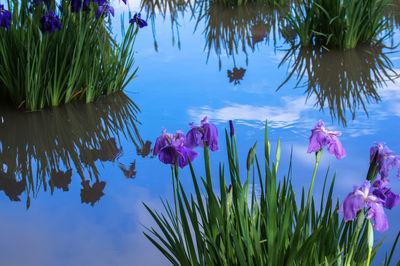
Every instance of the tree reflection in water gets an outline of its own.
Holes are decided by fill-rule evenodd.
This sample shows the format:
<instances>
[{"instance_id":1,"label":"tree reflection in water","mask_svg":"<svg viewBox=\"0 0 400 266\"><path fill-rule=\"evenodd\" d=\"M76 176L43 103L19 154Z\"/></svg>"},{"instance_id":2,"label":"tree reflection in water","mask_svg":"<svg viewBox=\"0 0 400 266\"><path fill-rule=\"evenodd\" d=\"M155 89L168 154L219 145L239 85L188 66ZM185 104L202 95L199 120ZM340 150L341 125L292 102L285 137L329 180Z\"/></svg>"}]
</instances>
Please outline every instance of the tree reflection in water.
<instances>
[{"instance_id":1,"label":"tree reflection in water","mask_svg":"<svg viewBox=\"0 0 400 266\"><path fill-rule=\"evenodd\" d=\"M99 100L91 104L75 103L60 107L32 113L23 113L17 110L8 109L3 106L0 112L0 165L4 165L0 170L0 190L3 190L10 199L16 201L20 200L20 196L25 190L27 197L27 207L29 207L31 197L35 198L41 189L47 191L49 185L52 195L55 188L68 192L72 176L76 172L82 180L82 188L81 192L82 202L89 203L93 206L101 197L106 183L99 180L100 174L96 161L105 161L115 162L122 153L122 148L119 143L122 136L137 147L144 145L136 126L137 120L136 115L140 110L124 93L118 93Z\"/></svg>"},{"instance_id":2,"label":"tree reflection in water","mask_svg":"<svg viewBox=\"0 0 400 266\"><path fill-rule=\"evenodd\" d=\"M288 64L290 71L289 75L278 88L278 90L284 86L287 82L293 78L296 80L296 87L306 87L305 92L308 100L312 95L316 100L315 105L321 109L328 108L331 115L332 119L336 119L345 126L347 125L346 116L346 112L350 113L353 120L355 119L356 111L361 107L368 116L367 103L379 102L381 99L376 89L384 87L388 81L393 82L399 75L392 69L393 65L387 55L382 51L383 47L363 47L343 51L333 50L328 51L322 48L316 49L304 48L299 46L289 49L279 65Z\"/></svg>"},{"instance_id":3,"label":"tree reflection in water","mask_svg":"<svg viewBox=\"0 0 400 266\"><path fill-rule=\"evenodd\" d=\"M133 161L128 169L122 164L119 165L120 168L126 177L126 178L131 179L137 178L136 177L136 161L137 160Z\"/></svg>"},{"instance_id":4,"label":"tree reflection in water","mask_svg":"<svg viewBox=\"0 0 400 266\"><path fill-rule=\"evenodd\" d=\"M24 179L18 181L15 177L14 173L10 173L9 171L4 171L4 169L0 169L0 192L2 189L11 201L20 201L20 195L25 191L26 185L26 180Z\"/></svg>"},{"instance_id":5,"label":"tree reflection in water","mask_svg":"<svg viewBox=\"0 0 400 266\"><path fill-rule=\"evenodd\" d=\"M51 170L49 184L51 188L53 188L55 187L64 191L69 191L69 184L71 183L72 179L72 168L71 168L66 171L57 171L53 169ZM52 189L52 194L54 190Z\"/></svg>"},{"instance_id":6,"label":"tree reflection in water","mask_svg":"<svg viewBox=\"0 0 400 266\"><path fill-rule=\"evenodd\" d=\"M104 195L103 191L105 187L106 183L102 180L101 182L97 181L91 186L89 180L86 180L81 183L83 188L82 187L80 195L81 197L81 202L84 203L90 203L91 206L94 206L95 203L100 200L100 198Z\"/></svg>"},{"instance_id":7,"label":"tree reflection in water","mask_svg":"<svg viewBox=\"0 0 400 266\"><path fill-rule=\"evenodd\" d=\"M277 38L278 29L284 24L284 15L287 11L287 7L275 8L270 6L266 3L251 3L241 6L226 6L206 1L197 1L195 7L196 13L198 11L196 28L203 23L205 24L204 34L206 39L205 49L207 52L207 61L213 49L219 58L219 69L221 70L222 63L221 60L221 51L225 51L225 54L232 57L235 68L236 66L235 55L242 53L246 56L246 65L248 62L248 51L253 52L256 48L256 44L264 41L268 43L271 39L275 44Z\"/></svg>"}]
</instances>

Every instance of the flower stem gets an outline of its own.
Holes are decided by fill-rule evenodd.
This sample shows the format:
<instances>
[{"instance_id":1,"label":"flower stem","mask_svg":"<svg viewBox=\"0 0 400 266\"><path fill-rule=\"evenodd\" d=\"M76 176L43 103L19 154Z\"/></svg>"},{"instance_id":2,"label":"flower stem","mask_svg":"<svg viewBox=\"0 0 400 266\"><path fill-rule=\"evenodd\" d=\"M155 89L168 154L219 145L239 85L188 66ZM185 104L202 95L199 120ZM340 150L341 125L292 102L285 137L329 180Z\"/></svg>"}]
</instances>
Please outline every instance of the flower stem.
<instances>
[{"instance_id":1,"label":"flower stem","mask_svg":"<svg viewBox=\"0 0 400 266\"><path fill-rule=\"evenodd\" d=\"M176 189L177 187L175 183L175 173L174 166L171 166L172 178L173 184L174 200L175 210L176 214L176 218L178 221L178 214L177 207L178 209L177 202L177 195L176 197L177 192Z\"/></svg>"},{"instance_id":2,"label":"flower stem","mask_svg":"<svg viewBox=\"0 0 400 266\"><path fill-rule=\"evenodd\" d=\"M312 189L314 184L316 174L319 163L320 160L322 156L322 151L323 151L322 149L317 152L316 153L316 161L315 165L312 179L309 190L308 195L306 207L307 205L307 208L310 202Z\"/></svg>"}]
</instances>

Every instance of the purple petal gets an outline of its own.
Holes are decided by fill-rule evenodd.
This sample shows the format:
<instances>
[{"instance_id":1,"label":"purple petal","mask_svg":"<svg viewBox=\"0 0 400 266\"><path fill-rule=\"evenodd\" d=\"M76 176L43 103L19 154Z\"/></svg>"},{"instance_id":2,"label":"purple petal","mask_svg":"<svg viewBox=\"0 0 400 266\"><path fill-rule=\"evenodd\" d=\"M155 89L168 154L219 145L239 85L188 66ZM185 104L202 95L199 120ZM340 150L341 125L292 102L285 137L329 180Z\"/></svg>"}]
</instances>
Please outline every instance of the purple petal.
<instances>
[{"instance_id":1,"label":"purple petal","mask_svg":"<svg viewBox=\"0 0 400 266\"><path fill-rule=\"evenodd\" d=\"M397 206L400 202L400 194L396 194L391 191L388 191L386 195L386 199L383 206L384 207L388 209L392 209L392 208Z\"/></svg>"},{"instance_id":2,"label":"purple petal","mask_svg":"<svg viewBox=\"0 0 400 266\"><path fill-rule=\"evenodd\" d=\"M313 129L312 132L312 134L309 139L310 143L307 152L308 153L316 152L320 150L326 145L327 139L327 134L319 129Z\"/></svg>"},{"instance_id":3,"label":"purple petal","mask_svg":"<svg viewBox=\"0 0 400 266\"><path fill-rule=\"evenodd\" d=\"M364 208L365 205L363 196L359 195L355 195L354 193L349 193L340 207L338 211L340 213L344 213L344 218L345 222L349 221L350 220L354 220L357 216L358 211L359 211Z\"/></svg>"},{"instance_id":4,"label":"purple petal","mask_svg":"<svg viewBox=\"0 0 400 266\"><path fill-rule=\"evenodd\" d=\"M168 142L167 138L166 138L163 136L159 136L156 140L153 151L153 155L158 155L162 149L166 147L167 145L168 147Z\"/></svg>"},{"instance_id":5,"label":"purple petal","mask_svg":"<svg viewBox=\"0 0 400 266\"><path fill-rule=\"evenodd\" d=\"M367 215L366 219L374 219L374 222L373 227L377 230L381 232L383 232L387 230L389 226L388 227L388 223L386 215L383 208L382 204L374 202L369 202L368 205L370 208Z\"/></svg>"},{"instance_id":6,"label":"purple petal","mask_svg":"<svg viewBox=\"0 0 400 266\"><path fill-rule=\"evenodd\" d=\"M343 146L339 140L336 135L330 135L330 137L328 141L328 152L333 155L335 155L337 159L341 159L346 156L346 152Z\"/></svg>"},{"instance_id":7,"label":"purple petal","mask_svg":"<svg viewBox=\"0 0 400 266\"><path fill-rule=\"evenodd\" d=\"M208 117L206 116L201 120L201 125L204 126L202 125L208 124Z\"/></svg>"},{"instance_id":8,"label":"purple petal","mask_svg":"<svg viewBox=\"0 0 400 266\"><path fill-rule=\"evenodd\" d=\"M189 148L185 147L179 147L181 148L177 149L178 155L178 159L177 159L179 168L180 167L183 168L189 163L189 158L191 162L199 155L197 152Z\"/></svg>"},{"instance_id":9,"label":"purple petal","mask_svg":"<svg viewBox=\"0 0 400 266\"><path fill-rule=\"evenodd\" d=\"M176 148L171 146L169 146L162 149L159 154L159 160L164 163L167 164L175 164L175 159L177 152L176 153Z\"/></svg>"},{"instance_id":10,"label":"purple petal","mask_svg":"<svg viewBox=\"0 0 400 266\"><path fill-rule=\"evenodd\" d=\"M199 127L194 127L187 133L186 137L185 146L192 149L201 146L199 147L203 147L202 133L200 132Z\"/></svg>"},{"instance_id":11,"label":"purple petal","mask_svg":"<svg viewBox=\"0 0 400 266\"><path fill-rule=\"evenodd\" d=\"M202 126L203 130L203 140L206 141L211 151L215 151L219 150L218 145L218 132L216 126L212 124L207 123Z\"/></svg>"}]
</instances>

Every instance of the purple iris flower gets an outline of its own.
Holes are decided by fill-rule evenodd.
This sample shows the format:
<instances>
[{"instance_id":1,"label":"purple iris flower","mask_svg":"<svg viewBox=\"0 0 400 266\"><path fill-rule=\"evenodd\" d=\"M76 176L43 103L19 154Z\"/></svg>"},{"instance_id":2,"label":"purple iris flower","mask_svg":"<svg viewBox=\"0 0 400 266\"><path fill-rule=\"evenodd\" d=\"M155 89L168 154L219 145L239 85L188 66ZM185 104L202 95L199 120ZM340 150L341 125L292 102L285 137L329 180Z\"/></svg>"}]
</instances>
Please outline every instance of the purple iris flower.
<instances>
[{"instance_id":1,"label":"purple iris flower","mask_svg":"<svg viewBox=\"0 0 400 266\"><path fill-rule=\"evenodd\" d=\"M341 205L338 211L340 213L344 213L344 218L345 222L356 219L357 213L365 207L369 207L368 213L366 217L368 219L374 219L373 227L377 230L381 232L388 230L388 223L386 215L384 211L383 200L379 197L374 194L375 188L370 186L370 181L365 181L362 186L354 186L354 191L347 196L344 201Z\"/></svg>"},{"instance_id":2,"label":"purple iris flower","mask_svg":"<svg viewBox=\"0 0 400 266\"><path fill-rule=\"evenodd\" d=\"M136 13L133 18L129 21L132 25L132 23L138 23L136 24L140 27L138 28L142 28L148 25L146 21L142 19L141 20L141 15L140 13Z\"/></svg>"},{"instance_id":3,"label":"purple iris flower","mask_svg":"<svg viewBox=\"0 0 400 266\"><path fill-rule=\"evenodd\" d=\"M107 16L111 13L112 16L114 16L114 11L113 7L110 6L106 1L102 1L102 2L106 2L101 4L99 0L99 6L96 12L96 18L98 18L103 15L103 16Z\"/></svg>"},{"instance_id":4,"label":"purple iris flower","mask_svg":"<svg viewBox=\"0 0 400 266\"><path fill-rule=\"evenodd\" d=\"M56 29L61 30L61 24L59 19L55 13L51 11L48 12L48 13L44 15L40 21L41 23L41 30L44 35L46 32L53 33Z\"/></svg>"},{"instance_id":5,"label":"purple iris flower","mask_svg":"<svg viewBox=\"0 0 400 266\"><path fill-rule=\"evenodd\" d=\"M382 142L378 142L380 143L375 143L375 146L371 147L370 152L370 161L372 161L376 153L377 154L378 172L381 176L382 180L388 177L389 176L389 172L396 166L399 170L398 171L397 177L400 178L400 156L398 155L393 155L393 151L392 151Z\"/></svg>"},{"instance_id":6,"label":"purple iris flower","mask_svg":"<svg viewBox=\"0 0 400 266\"><path fill-rule=\"evenodd\" d=\"M184 134L181 130L177 131L175 135L166 132L166 130L164 129L161 136L157 138L154 148L153 153L154 155L158 155L161 162L168 164L175 165L175 159L177 160L178 166L182 168L189 164L189 158L191 162L199 155L197 152L186 146L185 147L186 138Z\"/></svg>"},{"instance_id":7,"label":"purple iris flower","mask_svg":"<svg viewBox=\"0 0 400 266\"><path fill-rule=\"evenodd\" d=\"M218 145L218 132L216 126L213 124L208 123L208 119L209 118L205 117L204 118L201 122L202 126L194 126L194 123L193 123L188 124L193 128L187 133L186 140L185 146L192 148L199 147L203 147L205 140L207 144L212 151L216 151L219 150Z\"/></svg>"},{"instance_id":8,"label":"purple iris flower","mask_svg":"<svg viewBox=\"0 0 400 266\"><path fill-rule=\"evenodd\" d=\"M388 208L386 209L391 209L396 206L400 203L400 194L396 194L389 189L388 186L390 184L390 180L388 179L378 179L380 178L376 179L373 185L374 189L373 194L383 200L383 207Z\"/></svg>"},{"instance_id":9,"label":"purple iris flower","mask_svg":"<svg viewBox=\"0 0 400 266\"><path fill-rule=\"evenodd\" d=\"M0 5L0 28L2 28L3 27L8 29L10 27L11 23L11 13L7 10L4 9L4 5Z\"/></svg>"},{"instance_id":10,"label":"purple iris flower","mask_svg":"<svg viewBox=\"0 0 400 266\"><path fill-rule=\"evenodd\" d=\"M335 155L337 159L341 159L346 156L346 152L343 146L339 140L337 136L341 135L341 131L330 131L326 129L323 121L320 119L314 129L312 129L312 134L309 139L310 143L308 148L307 153L317 152L322 149L326 146L328 146L328 152L333 155Z\"/></svg>"}]
</instances>

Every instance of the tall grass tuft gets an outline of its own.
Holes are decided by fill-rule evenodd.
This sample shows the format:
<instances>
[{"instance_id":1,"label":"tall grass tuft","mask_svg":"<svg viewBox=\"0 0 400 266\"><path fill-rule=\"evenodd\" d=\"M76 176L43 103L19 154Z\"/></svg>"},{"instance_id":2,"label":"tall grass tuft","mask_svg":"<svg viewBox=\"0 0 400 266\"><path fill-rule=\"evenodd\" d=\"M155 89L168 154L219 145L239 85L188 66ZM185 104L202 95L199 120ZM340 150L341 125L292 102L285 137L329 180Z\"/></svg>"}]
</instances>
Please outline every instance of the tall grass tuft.
<instances>
[{"instance_id":1,"label":"tall grass tuft","mask_svg":"<svg viewBox=\"0 0 400 266\"><path fill-rule=\"evenodd\" d=\"M100 96L123 90L134 77L136 70L131 70L134 62L133 51L133 45L138 29L135 22L128 29L120 45L113 39L110 26L105 15L96 16L97 3L91 2L89 7L91 11L72 12L70 1L62 0L59 7L54 1L49 1L49 6L42 2L7 0L8 9L12 15L11 25L8 29L0 28L0 95L7 98L17 106L24 107L29 110L37 110L49 106L55 106L82 98L87 102L91 102ZM60 18L61 29L50 33L42 33L41 28L41 20L44 14L51 10Z\"/></svg>"},{"instance_id":2,"label":"tall grass tuft","mask_svg":"<svg viewBox=\"0 0 400 266\"><path fill-rule=\"evenodd\" d=\"M144 234L162 253L173 265L350 265L365 265L375 254L380 243L374 249L369 250L367 219L358 219L359 222L344 223L337 213L339 202L332 197L335 175L330 184L327 183L328 171L326 175L320 203L316 202L313 197L308 197L303 191L298 203L291 182L293 174L291 163L287 174L282 180L277 179L277 174L281 151L280 142L278 141L274 163L270 154L271 147L268 138L268 131L265 127L264 161L262 166L256 155L256 143L250 150L247 157L245 182L241 182L235 135L229 137L225 130L228 161L227 177L223 163L219 167L219 177L212 178L208 145L204 147L205 178L200 181L190 163L190 171L193 183L194 194L187 193L179 181L178 166L172 166L172 176L174 183L175 206L171 206L168 202L164 200L165 214L158 213L145 206L160 229L149 228ZM215 178L219 178L219 188L214 188L212 182ZM258 186L261 193L256 193ZM310 196L312 184L308 192ZM226 180L230 181L229 188ZM387 260L387 266L391 260Z\"/></svg>"},{"instance_id":3,"label":"tall grass tuft","mask_svg":"<svg viewBox=\"0 0 400 266\"><path fill-rule=\"evenodd\" d=\"M287 17L289 25L298 35L301 45L305 46L322 45L328 47L353 48L360 44L374 44L382 42L391 32L388 22L384 17L387 9L390 5L390 0L298 0L297 4L292 6L292 11Z\"/></svg>"}]
</instances>

